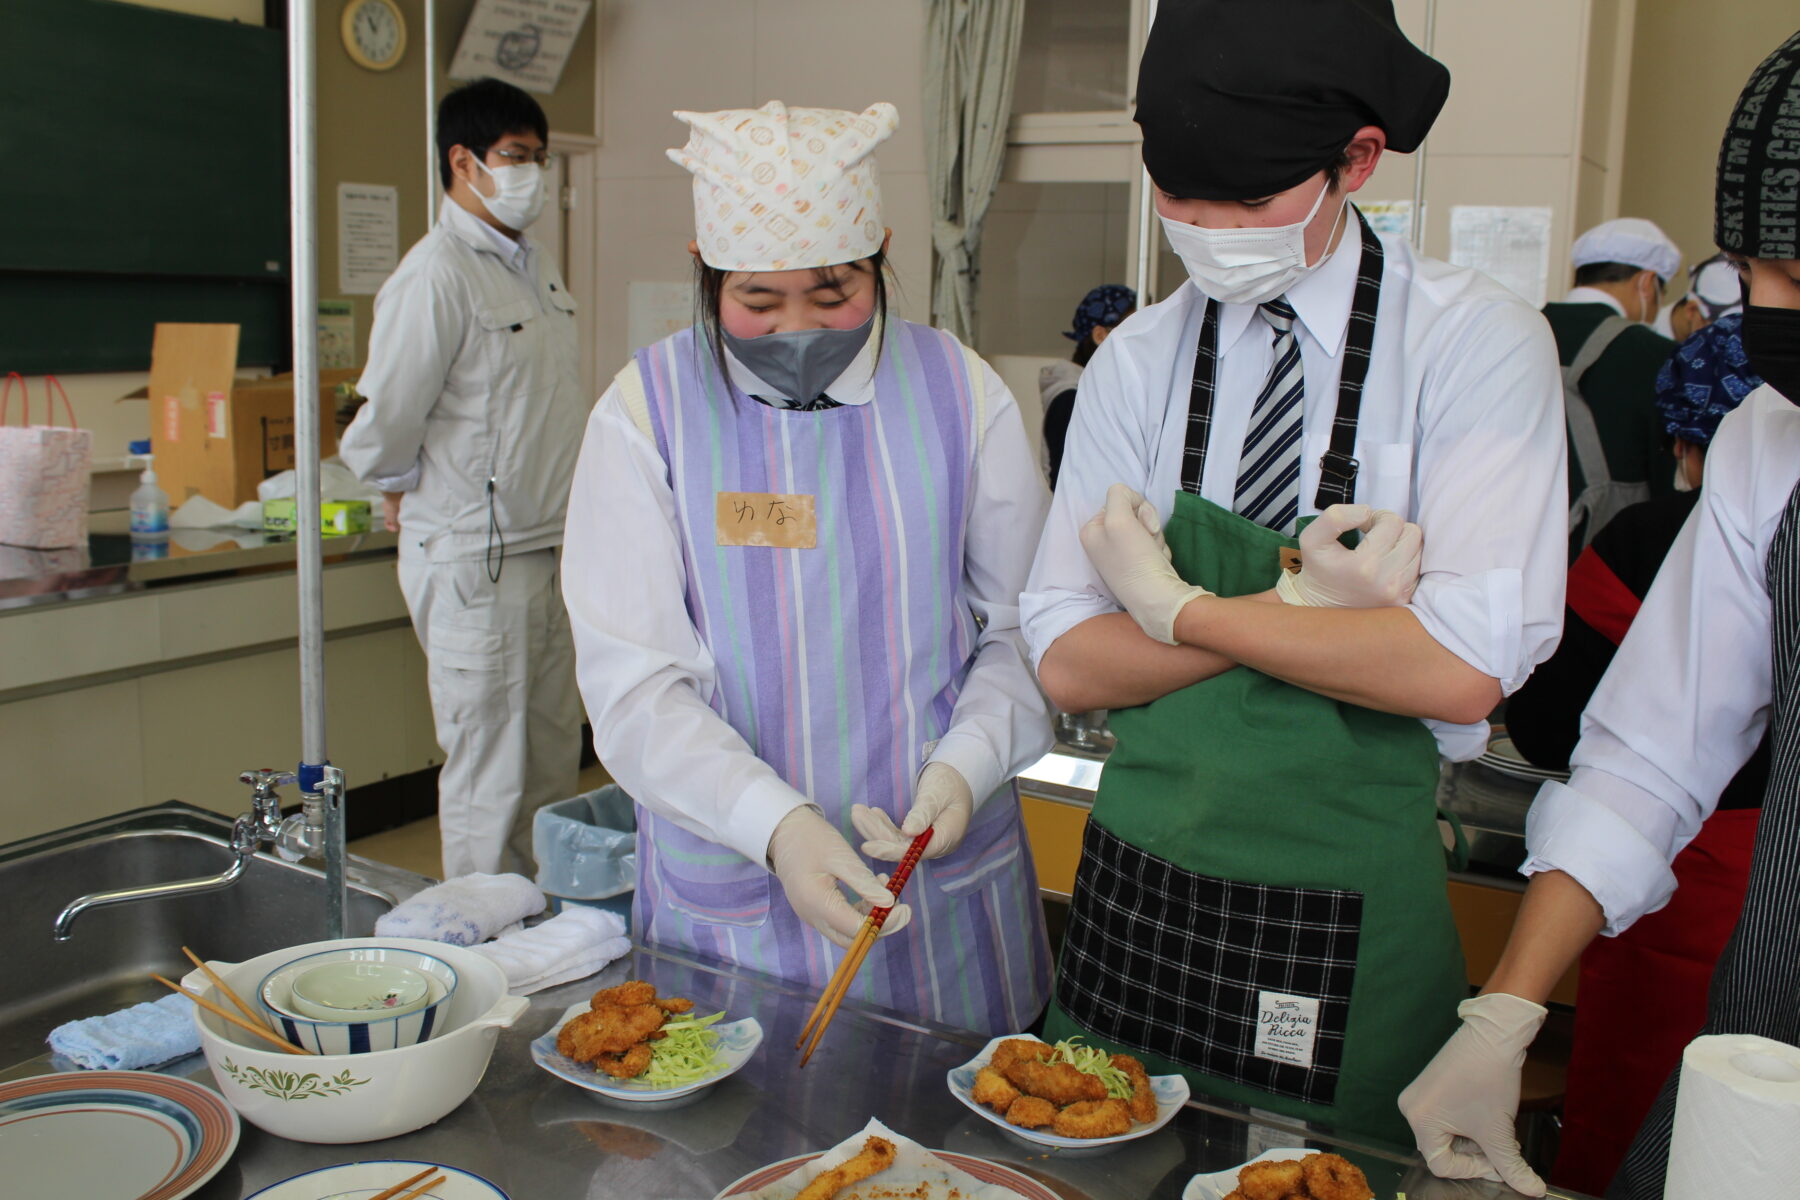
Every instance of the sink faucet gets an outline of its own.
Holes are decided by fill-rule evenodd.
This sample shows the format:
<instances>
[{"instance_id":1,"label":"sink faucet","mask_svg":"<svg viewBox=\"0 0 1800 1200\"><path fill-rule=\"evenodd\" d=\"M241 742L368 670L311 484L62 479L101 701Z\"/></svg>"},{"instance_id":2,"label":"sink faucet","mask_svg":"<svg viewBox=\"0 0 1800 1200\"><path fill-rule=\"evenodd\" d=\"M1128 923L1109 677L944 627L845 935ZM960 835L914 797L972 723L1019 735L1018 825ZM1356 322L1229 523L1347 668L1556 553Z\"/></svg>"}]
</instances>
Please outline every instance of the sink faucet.
<instances>
[{"instance_id":1,"label":"sink faucet","mask_svg":"<svg viewBox=\"0 0 1800 1200\"><path fill-rule=\"evenodd\" d=\"M235 818L229 840L236 860L220 874L94 893L77 898L60 912L54 922L55 941L70 941L74 920L89 909L144 900L209 893L230 887L243 875L249 859L265 844L273 845L283 857L295 862L307 857L326 857L329 875L342 879L342 837L326 837L326 810L334 803L341 808L343 773L328 767L321 791L304 796L302 813L283 819L278 787L296 782L296 775L264 769L243 772L238 780L252 788L252 810ZM337 923L341 928L341 901Z\"/></svg>"}]
</instances>

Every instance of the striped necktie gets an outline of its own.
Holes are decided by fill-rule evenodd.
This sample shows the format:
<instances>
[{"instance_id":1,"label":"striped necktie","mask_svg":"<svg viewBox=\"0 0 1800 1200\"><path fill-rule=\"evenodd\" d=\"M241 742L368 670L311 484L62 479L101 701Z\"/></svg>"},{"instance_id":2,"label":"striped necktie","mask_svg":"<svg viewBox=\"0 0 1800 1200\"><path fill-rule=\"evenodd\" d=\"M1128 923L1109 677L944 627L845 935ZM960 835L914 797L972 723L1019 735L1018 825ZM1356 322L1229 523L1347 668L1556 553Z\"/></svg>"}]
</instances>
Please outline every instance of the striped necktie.
<instances>
[{"instance_id":1,"label":"striped necktie","mask_svg":"<svg viewBox=\"0 0 1800 1200\"><path fill-rule=\"evenodd\" d=\"M1297 314L1283 296L1258 306L1262 318L1273 328L1273 366L1255 403L1240 460L1233 507L1235 512L1249 520L1282 533L1291 533L1297 518L1301 452L1303 379L1302 361L1293 326Z\"/></svg>"}]
</instances>

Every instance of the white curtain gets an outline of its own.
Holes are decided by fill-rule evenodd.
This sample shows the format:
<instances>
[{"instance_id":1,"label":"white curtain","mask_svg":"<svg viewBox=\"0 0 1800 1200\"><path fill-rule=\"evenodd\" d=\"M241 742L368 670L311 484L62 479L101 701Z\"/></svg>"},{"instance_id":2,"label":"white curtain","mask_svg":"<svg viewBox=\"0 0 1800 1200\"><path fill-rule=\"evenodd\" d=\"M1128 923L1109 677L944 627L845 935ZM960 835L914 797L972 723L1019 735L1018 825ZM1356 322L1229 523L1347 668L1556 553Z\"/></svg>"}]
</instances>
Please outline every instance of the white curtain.
<instances>
[{"instance_id":1,"label":"white curtain","mask_svg":"<svg viewBox=\"0 0 1800 1200\"><path fill-rule=\"evenodd\" d=\"M1002 171L1026 0L928 0L924 93L927 166L932 197L934 258L931 311L935 325L973 343L978 251L983 221Z\"/></svg>"}]
</instances>

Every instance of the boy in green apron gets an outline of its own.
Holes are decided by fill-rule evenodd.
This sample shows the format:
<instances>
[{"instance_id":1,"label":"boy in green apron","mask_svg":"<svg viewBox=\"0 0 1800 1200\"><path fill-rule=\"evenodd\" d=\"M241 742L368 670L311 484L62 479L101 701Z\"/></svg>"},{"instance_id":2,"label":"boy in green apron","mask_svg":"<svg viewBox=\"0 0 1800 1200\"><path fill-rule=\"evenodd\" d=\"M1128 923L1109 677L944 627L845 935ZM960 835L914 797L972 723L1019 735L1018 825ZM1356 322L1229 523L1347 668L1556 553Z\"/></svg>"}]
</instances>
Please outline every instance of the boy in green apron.
<instances>
[{"instance_id":1,"label":"boy in green apron","mask_svg":"<svg viewBox=\"0 0 1800 1200\"><path fill-rule=\"evenodd\" d=\"M1416 149L1447 95L1448 73L1409 43L1378 0L1173 0L1161 7L1141 64L1137 119L1164 229L1192 282L1119 326L1084 374L1057 495L1021 611L1045 689L1065 711L1110 708L1118 745L1104 772L1086 838L1047 1036L1078 1034L1183 1073L1203 1092L1347 1131L1405 1141L1395 1097L1455 1021L1467 980L1448 906L1434 798L1440 755L1470 759L1486 748L1486 714L1552 650L1561 624L1565 526L1560 382L1551 332L1527 303L1480 274L1419 256L1401 239L1378 236L1349 201L1387 148Z\"/></svg>"}]
</instances>

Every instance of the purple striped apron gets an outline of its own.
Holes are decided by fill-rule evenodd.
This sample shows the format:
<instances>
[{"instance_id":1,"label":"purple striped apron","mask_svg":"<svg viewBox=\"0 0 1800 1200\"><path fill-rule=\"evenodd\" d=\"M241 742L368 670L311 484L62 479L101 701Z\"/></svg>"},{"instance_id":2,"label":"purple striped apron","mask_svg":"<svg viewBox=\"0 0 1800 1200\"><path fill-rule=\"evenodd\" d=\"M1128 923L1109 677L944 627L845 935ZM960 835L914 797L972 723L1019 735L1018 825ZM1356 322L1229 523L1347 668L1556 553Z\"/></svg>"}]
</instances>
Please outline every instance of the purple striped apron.
<instances>
[{"instance_id":1,"label":"purple striped apron","mask_svg":"<svg viewBox=\"0 0 1800 1200\"><path fill-rule=\"evenodd\" d=\"M974 657L977 629L964 589L964 535L976 464L975 412L965 351L953 337L927 327L889 320L870 403L809 412L775 409L746 396L722 376L706 344L686 330L637 353L654 437L669 472L684 555L688 612L718 671L711 705L786 782L817 804L853 847L861 843L849 820L852 803L867 803L902 819L927 753L945 731ZM908 1014L986 1034L1019 1030L1036 1017L1048 998L1049 959L1036 878L1011 781L978 808L964 842L951 855L919 864L906 891L914 922L876 945L849 995ZM826 983L842 953L798 918L767 868L639 807L637 921L646 943L694 950L816 988ZM809 550L717 546L715 497L720 491L816 496L817 547Z\"/></svg>"}]
</instances>

